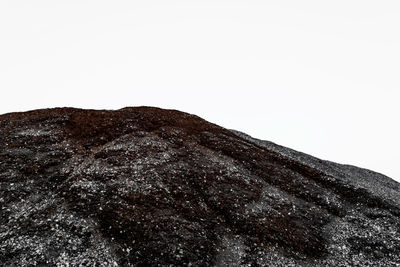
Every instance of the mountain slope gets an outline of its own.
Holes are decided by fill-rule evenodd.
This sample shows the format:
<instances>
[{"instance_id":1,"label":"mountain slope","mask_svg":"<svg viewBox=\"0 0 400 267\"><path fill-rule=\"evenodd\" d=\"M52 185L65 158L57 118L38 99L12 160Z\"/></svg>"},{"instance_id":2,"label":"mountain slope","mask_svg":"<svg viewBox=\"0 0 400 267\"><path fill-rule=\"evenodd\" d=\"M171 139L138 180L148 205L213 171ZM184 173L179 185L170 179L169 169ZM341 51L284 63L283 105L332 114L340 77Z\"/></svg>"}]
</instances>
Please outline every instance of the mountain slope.
<instances>
[{"instance_id":1,"label":"mountain slope","mask_svg":"<svg viewBox=\"0 0 400 267\"><path fill-rule=\"evenodd\" d=\"M366 170L325 161L264 141L254 139L240 132L228 130L207 122L198 117L177 111L145 107L139 107L110 111L83 110L66 108L0 115L0 213L0 264L7 266L42 265L101 266L155 266L159 265L226 266L318 266L323 265L400 266L400 185L388 177Z\"/></svg>"}]
</instances>

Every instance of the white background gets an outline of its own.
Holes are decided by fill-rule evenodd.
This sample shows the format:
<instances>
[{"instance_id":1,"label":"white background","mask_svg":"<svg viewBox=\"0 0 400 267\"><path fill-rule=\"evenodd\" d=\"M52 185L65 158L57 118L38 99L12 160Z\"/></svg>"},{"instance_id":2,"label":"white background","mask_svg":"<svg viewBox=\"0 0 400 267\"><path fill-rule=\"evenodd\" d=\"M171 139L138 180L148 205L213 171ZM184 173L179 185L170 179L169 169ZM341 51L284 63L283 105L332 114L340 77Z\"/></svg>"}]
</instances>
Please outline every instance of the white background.
<instances>
[{"instance_id":1,"label":"white background","mask_svg":"<svg viewBox=\"0 0 400 267\"><path fill-rule=\"evenodd\" d=\"M329 160L368 168L385 174L400 181L400 104L400 1L367 1L337 0L333 1L201 0L86 1L0 0L0 113L61 106L102 109L118 109L123 107L144 105L171 108L193 113L222 126L239 130L258 138L268 140Z\"/></svg>"}]
</instances>

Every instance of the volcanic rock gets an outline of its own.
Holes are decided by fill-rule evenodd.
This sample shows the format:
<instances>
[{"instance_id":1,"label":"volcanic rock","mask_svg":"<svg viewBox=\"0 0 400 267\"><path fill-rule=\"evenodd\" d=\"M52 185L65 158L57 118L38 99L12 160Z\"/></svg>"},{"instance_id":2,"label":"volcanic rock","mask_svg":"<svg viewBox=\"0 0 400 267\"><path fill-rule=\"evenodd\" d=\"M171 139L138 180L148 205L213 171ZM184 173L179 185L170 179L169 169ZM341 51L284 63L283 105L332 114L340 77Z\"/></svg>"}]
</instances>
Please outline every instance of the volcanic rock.
<instances>
[{"instance_id":1,"label":"volcanic rock","mask_svg":"<svg viewBox=\"0 0 400 267\"><path fill-rule=\"evenodd\" d=\"M265 141L255 139L245 134L220 127L195 116L177 111L146 107L139 107L111 111L62 108L0 115L0 266L400 266L400 184L385 176L365 169L329 162Z\"/></svg>"}]
</instances>

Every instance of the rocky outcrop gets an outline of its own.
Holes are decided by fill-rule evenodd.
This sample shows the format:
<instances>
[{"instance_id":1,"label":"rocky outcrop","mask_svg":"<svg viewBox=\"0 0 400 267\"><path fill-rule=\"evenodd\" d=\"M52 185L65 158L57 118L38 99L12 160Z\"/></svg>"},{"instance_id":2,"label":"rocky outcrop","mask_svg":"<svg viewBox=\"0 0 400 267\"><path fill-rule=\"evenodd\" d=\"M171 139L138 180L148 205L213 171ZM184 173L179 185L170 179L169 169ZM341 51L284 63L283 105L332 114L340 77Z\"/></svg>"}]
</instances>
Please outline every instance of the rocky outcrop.
<instances>
[{"instance_id":1,"label":"rocky outcrop","mask_svg":"<svg viewBox=\"0 0 400 267\"><path fill-rule=\"evenodd\" d=\"M198 117L177 111L145 107L109 111L84 110L65 108L0 115L0 265L7 266L282 266L400 266L400 185L386 176L367 170L325 161L206 122Z\"/></svg>"}]
</instances>

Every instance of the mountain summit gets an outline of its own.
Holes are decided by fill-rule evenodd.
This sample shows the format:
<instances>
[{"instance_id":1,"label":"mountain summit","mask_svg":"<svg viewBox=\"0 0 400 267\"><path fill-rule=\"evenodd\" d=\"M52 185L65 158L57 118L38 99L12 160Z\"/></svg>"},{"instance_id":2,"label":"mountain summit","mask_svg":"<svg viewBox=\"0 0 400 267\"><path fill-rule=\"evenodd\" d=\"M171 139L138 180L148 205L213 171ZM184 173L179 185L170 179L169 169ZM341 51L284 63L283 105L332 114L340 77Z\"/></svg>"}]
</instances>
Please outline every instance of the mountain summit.
<instances>
[{"instance_id":1,"label":"mountain summit","mask_svg":"<svg viewBox=\"0 0 400 267\"><path fill-rule=\"evenodd\" d=\"M240 132L229 130L210 123L196 116L177 111L146 107L137 107L113 111L61 108L0 115L0 266L7 266L400 266L400 184L385 176L365 169L329 162L265 141L258 140Z\"/></svg>"}]
</instances>

